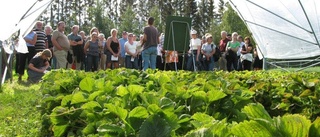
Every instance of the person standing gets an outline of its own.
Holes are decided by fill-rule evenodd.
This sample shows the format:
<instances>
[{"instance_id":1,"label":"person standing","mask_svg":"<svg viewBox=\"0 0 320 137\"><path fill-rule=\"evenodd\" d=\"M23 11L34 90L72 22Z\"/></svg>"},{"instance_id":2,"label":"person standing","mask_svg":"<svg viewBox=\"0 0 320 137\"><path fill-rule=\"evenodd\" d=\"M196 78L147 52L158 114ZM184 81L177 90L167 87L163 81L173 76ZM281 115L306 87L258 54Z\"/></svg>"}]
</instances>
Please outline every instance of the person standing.
<instances>
[{"instance_id":1,"label":"person standing","mask_svg":"<svg viewBox=\"0 0 320 137\"><path fill-rule=\"evenodd\" d=\"M96 71L97 71L98 67L99 59L100 50L98 50L102 47L101 42L98 41L98 34L95 32L94 31L91 35L90 40L86 42L84 49L84 52L87 56L87 64L88 62L87 66L86 71L91 71L89 70Z\"/></svg>"},{"instance_id":2,"label":"person standing","mask_svg":"<svg viewBox=\"0 0 320 137\"><path fill-rule=\"evenodd\" d=\"M126 68L131 69L138 69L138 57L137 44L134 40L133 35L134 34L130 33L128 35L128 40L125 44L126 57L125 60L126 64Z\"/></svg>"},{"instance_id":3,"label":"person standing","mask_svg":"<svg viewBox=\"0 0 320 137\"><path fill-rule=\"evenodd\" d=\"M253 58L253 45L250 43L247 44L246 43L244 47L243 45L241 52L241 57L240 57L243 67L242 65L243 70L247 70L250 71L251 69Z\"/></svg>"},{"instance_id":4,"label":"person standing","mask_svg":"<svg viewBox=\"0 0 320 137\"><path fill-rule=\"evenodd\" d=\"M102 45L100 49L99 48L100 54L100 61L98 69L106 70L106 54L104 54L104 51L106 43L105 35L103 33L99 33L98 37L99 41L100 44Z\"/></svg>"},{"instance_id":5,"label":"person standing","mask_svg":"<svg viewBox=\"0 0 320 137\"><path fill-rule=\"evenodd\" d=\"M137 45L138 59L138 69L141 70L143 69L142 58L142 54L141 56L143 49L143 45L142 47L143 41L143 35L140 35L139 37L139 41L136 41Z\"/></svg>"},{"instance_id":6,"label":"person standing","mask_svg":"<svg viewBox=\"0 0 320 137\"><path fill-rule=\"evenodd\" d=\"M46 35L44 31L43 30L43 23L41 21L37 21L35 27L34 31L36 32L37 36L37 43L36 41L35 47L36 53L41 52L45 49L49 48L48 47L48 44Z\"/></svg>"},{"instance_id":7,"label":"person standing","mask_svg":"<svg viewBox=\"0 0 320 137\"><path fill-rule=\"evenodd\" d=\"M125 63L126 63L125 59L126 57L125 44L128 40L128 33L125 31L123 31L122 36L123 37L119 39L119 41L121 48L119 60L119 67L125 67Z\"/></svg>"},{"instance_id":8,"label":"person standing","mask_svg":"<svg viewBox=\"0 0 320 137\"><path fill-rule=\"evenodd\" d=\"M237 68L237 62L238 64L237 56L237 52L240 46L240 42L237 41L238 34L236 33L238 32L234 32L233 34L232 32L232 40L228 42L226 49L227 55L226 54L227 65L227 69L229 72L233 70L236 70Z\"/></svg>"},{"instance_id":9,"label":"person standing","mask_svg":"<svg viewBox=\"0 0 320 137\"><path fill-rule=\"evenodd\" d=\"M221 53L221 56L219 60L219 64L220 70L222 70L226 71L227 69L226 51L226 49L227 43L231 40L227 38L227 33L226 31L222 31L221 34L221 39L219 44L219 48Z\"/></svg>"},{"instance_id":10,"label":"person standing","mask_svg":"<svg viewBox=\"0 0 320 137\"><path fill-rule=\"evenodd\" d=\"M51 38L52 38L52 31L53 31L51 26L50 25L46 25L48 26L45 26L45 32L47 40L48 45L48 49L52 52L50 53L53 53L53 46ZM49 63L51 66L51 68L55 68L55 64L56 62L54 58L55 57L52 57L49 62Z\"/></svg>"},{"instance_id":11,"label":"person standing","mask_svg":"<svg viewBox=\"0 0 320 137\"><path fill-rule=\"evenodd\" d=\"M119 68L119 58L121 49L118 38L117 37L117 29L112 29L111 31L111 35L107 40L107 44L106 42L107 46L106 44L104 52L105 50L107 57L107 69L111 69L112 64L113 66L113 68Z\"/></svg>"},{"instance_id":12,"label":"person standing","mask_svg":"<svg viewBox=\"0 0 320 137\"><path fill-rule=\"evenodd\" d=\"M61 21L58 24L57 30L54 31L52 35L52 40L51 38L54 48L53 47L54 55L56 58L57 62L56 69L63 68L67 69L67 57L68 51L70 48L70 44L68 40L68 37L64 34L65 28L65 22Z\"/></svg>"},{"instance_id":13,"label":"person standing","mask_svg":"<svg viewBox=\"0 0 320 137\"><path fill-rule=\"evenodd\" d=\"M17 71L19 75L18 80L21 81L25 71L26 59L28 63L28 65L30 61L36 53L35 49L35 45L37 40L37 35L35 31L30 31L24 38L24 39L26 42L27 47L28 49L28 53L19 53L19 60L18 71Z\"/></svg>"},{"instance_id":14,"label":"person standing","mask_svg":"<svg viewBox=\"0 0 320 137\"><path fill-rule=\"evenodd\" d=\"M258 48L257 50L258 47L256 45L256 49L255 47L253 51L254 51L254 60L253 67L255 71L260 70L264 69L263 68L263 59L260 59L258 55L258 50L257 52Z\"/></svg>"},{"instance_id":15,"label":"person standing","mask_svg":"<svg viewBox=\"0 0 320 137\"><path fill-rule=\"evenodd\" d=\"M238 65L237 70L239 71L243 70L243 67L242 62L240 56L242 55L241 52L244 46L245 46L245 42L243 42L243 37L240 35L238 35L237 39L240 43L240 46L237 52L238 63L237 67Z\"/></svg>"},{"instance_id":16,"label":"person standing","mask_svg":"<svg viewBox=\"0 0 320 137\"><path fill-rule=\"evenodd\" d=\"M74 25L72 28L72 33L69 34L68 37L69 42L71 47L72 47L72 50L70 51L73 56L73 61L70 65L70 63L67 64L69 65L68 68L71 68L71 66L74 62L76 66L76 70L80 70L83 60L84 53L82 47L83 42L82 37L78 34L79 30L79 26L78 25Z\"/></svg>"},{"instance_id":17,"label":"person standing","mask_svg":"<svg viewBox=\"0 0 320 137\"><path fill-rule=\"evenodd\" d=\"M149 17L148 22L148 27L147 25L144 29L144 41L142 54L143 64L143 69L144 71L148 68L150 67L152 69L156 69L157 48L157 46L159 42L158 35L158 31L153 25L155 19L153 17Z\"/></svg>"},{"instance_id":18,"label":"person standing","mask_svg":"<svg viewBox=\"0 0 320 137\"><path fill-rule=\"evenodd\" d=\"M201 47L201 41L197 36L197 31L195 30L191 30L190 35L191 33L191 38L189 48L190 46L189 52L190 50L191 56L188 56L187 64L186 69L190 71L195 70L196 70L198 66L200 70L200 66L196 65L199 63L199 58Z\"/></svg>"},{"instance_id":19,"label":"person standing","mask_svg":"<svg viewBox=\"0 0 320 137\"><path fill-rule=\"evenodd\" d=\"M213 56L215 53L216 46L213 42L213 38L211 34L210 34L206 36L206 43L203 44L201 50L201 52L203 56L203 61L204 67L206 71L213 71L214 65L214 56Z\"/></svg>"},{"instance_id":20,"label":"person standing","mask_svg":"<svg viewBox=\"0 0 320 137\"><path fill-rule=\"evenodd\" d=\"M84 31L80 31L79 33L82 39L83 43L81 47L82 47L83 50L87 39L86 34ZM83 62L81 66L81 70L85 70L86 62L86 57L84 54L82 58Z\"/></svg>"}]
</instances>

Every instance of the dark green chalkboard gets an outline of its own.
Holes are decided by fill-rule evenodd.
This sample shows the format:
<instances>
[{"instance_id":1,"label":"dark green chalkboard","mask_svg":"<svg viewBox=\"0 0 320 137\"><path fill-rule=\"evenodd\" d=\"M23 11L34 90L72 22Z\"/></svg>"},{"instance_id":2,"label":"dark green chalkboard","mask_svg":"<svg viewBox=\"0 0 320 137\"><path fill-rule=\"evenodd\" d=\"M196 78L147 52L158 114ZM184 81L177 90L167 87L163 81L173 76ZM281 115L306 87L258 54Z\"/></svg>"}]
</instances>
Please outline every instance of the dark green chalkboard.
<instances>
[{"instance_id":1,"label":"dark green chalkboard","mask_svg":"<svg viewBox=\"0 0 320 137\"><path fill-rule=\"evenodd\" d=\"M174 50L180 52L186 52L188 49L189 51L190 34L191 24L191 18L185 17L172 16L168 16L166 20L166 28L165 32L164 49L167 50Z\"/></svg>"}]
</instances>

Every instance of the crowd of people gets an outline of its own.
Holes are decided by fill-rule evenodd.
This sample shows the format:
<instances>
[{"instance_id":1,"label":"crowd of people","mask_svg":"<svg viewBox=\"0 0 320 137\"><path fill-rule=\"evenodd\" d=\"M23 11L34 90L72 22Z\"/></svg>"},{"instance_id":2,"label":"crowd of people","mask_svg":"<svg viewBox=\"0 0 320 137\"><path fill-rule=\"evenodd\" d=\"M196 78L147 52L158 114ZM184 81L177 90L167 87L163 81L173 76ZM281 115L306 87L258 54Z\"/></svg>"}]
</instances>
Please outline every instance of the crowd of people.
<instances>
[{"instance_id":1,"label":"crowd of people","mask_svg":"<svg viewBox=\"0 0 320 137\"><path fill-rule=\"evenodd\" d=\"M113 28L110 32L110 36L106 37L98 28L93 27L87 36L84 31L80 31L79 25L72 26L69 35L65 31L66 24L62 21L58 22L56 30L53 30L51 26L47 26L43 27L42 21L37 21L34 29L24 36L25 41L28 49L28 53L17 53L16 62L16 71L19 75L19 80L21 80L26 68L26 63L28 62L27 68L28 78L31 82L38 82L44 73L51 69L66 69L70 68L78 70L93 71L111 69L115 69L121 67L125 67L129 69L135 69L146 70L147 68L165 70L164 66L168 66L168 69L173 69L171 64L175 63L185 64L185 66L180 65L179 69L184 69L192 71L196 70L211 71L216 69L228 71L239 70L251 70L253 61L255 69L262 69L262 62L257 57L256 51L253 46L249 37L243 38L235 32L230 36L224 31L221 32L221 40L217 47L213 42L213 36L208 33L203 36L202 39L198 38L197 30L191 30L190 35L191 36L188 54L182 56L176 51L167 51L163 49L164 39L164 34L159 32L153 25L155 19L151 16L148 20L148 25L144 27L143 34L139 35L139 41L137 35L123 31L121 38L118 38L118 30ZM181 57L187 62L182 63Z\"/></svg>"}]
</instances>

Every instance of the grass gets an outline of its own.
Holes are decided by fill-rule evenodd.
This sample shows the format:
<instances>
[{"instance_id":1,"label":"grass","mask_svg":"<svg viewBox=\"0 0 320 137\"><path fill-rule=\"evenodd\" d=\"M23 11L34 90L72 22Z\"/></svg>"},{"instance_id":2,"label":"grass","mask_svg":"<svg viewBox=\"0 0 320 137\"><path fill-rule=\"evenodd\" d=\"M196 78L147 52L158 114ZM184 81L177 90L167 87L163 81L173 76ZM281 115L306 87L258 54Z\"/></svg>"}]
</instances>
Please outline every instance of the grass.
<instances>
[{"instance_id":1,"label":"grass","mask_svg":"<svg viewBox=\"0 0 320 137\"><path fill-rule=\"evenodd\" d=\"M2 92L0 92L0 137L22 136L33 137L38 136L40 132L39 132L41 125L40 115L40 111L37 110L36 106L38 105L41 98L42 97L40 89L40 84L31 85L27 85L23 84L17 82L17 76L14 76L13 81L7 81L2 87ZM26 76L25 76L22 83L26 83Z\"/></svg>"}]
</instances>

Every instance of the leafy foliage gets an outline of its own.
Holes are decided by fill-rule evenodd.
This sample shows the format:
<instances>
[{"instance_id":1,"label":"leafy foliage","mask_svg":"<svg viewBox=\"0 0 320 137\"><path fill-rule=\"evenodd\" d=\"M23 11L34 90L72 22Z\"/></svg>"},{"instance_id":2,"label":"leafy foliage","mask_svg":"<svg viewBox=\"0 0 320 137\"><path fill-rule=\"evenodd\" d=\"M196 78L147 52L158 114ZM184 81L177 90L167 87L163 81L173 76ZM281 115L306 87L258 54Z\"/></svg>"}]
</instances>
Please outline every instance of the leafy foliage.
<instances>
[{"instance_id":1,"label":"leafy foliage","mask_svg":"<svg viewBox=\"0 0 320 137\"><path fill-rule=\"evenodd\" d=\"M42 136L65 136L69 135L84 136L90 135L97 136L214 136L302 136L319 135L319 119L315 120L319 114L318 108L319 104L319 74L315 72L311 73L267 72L263 71L257 72L236 72L226 73L221 71L215 72L198 72L178 71L180 72L149 70L142 72L135 70L118 69L114 70L100 71L95 73L69 70L61 70L53 71L45 75L42 87L43 97L41 106L43 117L43 129L50 129L49 133Z\"/></svg>"}]
</instances>

